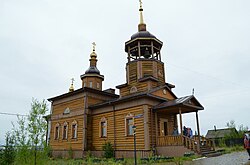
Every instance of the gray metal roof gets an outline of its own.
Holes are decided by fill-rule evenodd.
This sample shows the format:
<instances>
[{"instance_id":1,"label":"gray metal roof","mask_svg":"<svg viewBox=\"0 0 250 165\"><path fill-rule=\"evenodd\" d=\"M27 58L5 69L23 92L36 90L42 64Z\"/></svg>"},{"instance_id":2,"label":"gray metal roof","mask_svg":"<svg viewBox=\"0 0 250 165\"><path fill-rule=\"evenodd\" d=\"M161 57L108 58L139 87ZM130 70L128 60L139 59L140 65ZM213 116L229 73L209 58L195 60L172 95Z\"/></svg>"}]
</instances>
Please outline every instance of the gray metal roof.
<instances>
[{"instance_id":1,"label":"gray metal roof","mask_svg":"<svg viewBox=\"0 0 250 165\"><path fill-rule=\"evenodd\" d=\"M155 106L154 107L153 109L159 109L166 108L178 105L191 105L197 107L197 109L204 109L203 107L193 95L189 95L191 96L187 96L175 99L170 101L166 101L162 103ZM196 105L193 105L193 103L194 101Z\"/></svg>"},{"instance_id":2,"label":"gray metal roof","mask_svg":"<svg viewBox=\"0 0 250 165\"><path fill-rule=\"evenodd\" d=\"M224 129L208 130L207 135L206 133L206 138L211 139L219 138L223 138L227 135L229 135L233 132L237 132L238 133L236 129L234 128L224 128Z\"/></svg>"}]
</instances>

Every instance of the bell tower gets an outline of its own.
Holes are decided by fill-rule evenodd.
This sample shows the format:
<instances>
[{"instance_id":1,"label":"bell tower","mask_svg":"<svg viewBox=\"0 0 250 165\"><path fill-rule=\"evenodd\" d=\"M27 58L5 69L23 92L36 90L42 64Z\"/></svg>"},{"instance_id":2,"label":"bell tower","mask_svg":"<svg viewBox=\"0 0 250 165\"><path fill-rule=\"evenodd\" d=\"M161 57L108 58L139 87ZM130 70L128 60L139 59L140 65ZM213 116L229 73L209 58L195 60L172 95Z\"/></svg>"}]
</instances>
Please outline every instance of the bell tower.
<instances>
[{"instance_id":1,"label":"bell tower","mask_svg":"<svg viewBox=\"0 0 250 165\"><path fill-rule=\"evenodd\" d=\"M143 18L143 9L141 0L140 1L140 9L139 7L140 20L138 26L138 32L132 35L130 40L125 43L125 51L127 54L126 75L126 84L120 85L116 88L120 89L120 93L121 97L132 94L138 92L146 91L158 86L165 84L165 77L164 64L161 60L161 50L163 43L147 30L146 25Z\"/></svg>"},{"instance_id":2,"label":"bell tower","mask_svg":"<svg viewBox=\"0 0 250 165\"><path fill-rule=\"evenodd\" d=\"M86 87L93 88L98 90L102 90L102 81L104 80L104 76L100 74L100 72L97 68L97 55L95 51L96 44L94 43L92 43L93 47L92 53L90 55L90 60L89 58L90 64L89 68L84 72L86 73L80 76L80 77L82 81L82 87Z\"/></svg>"}]
</instances>

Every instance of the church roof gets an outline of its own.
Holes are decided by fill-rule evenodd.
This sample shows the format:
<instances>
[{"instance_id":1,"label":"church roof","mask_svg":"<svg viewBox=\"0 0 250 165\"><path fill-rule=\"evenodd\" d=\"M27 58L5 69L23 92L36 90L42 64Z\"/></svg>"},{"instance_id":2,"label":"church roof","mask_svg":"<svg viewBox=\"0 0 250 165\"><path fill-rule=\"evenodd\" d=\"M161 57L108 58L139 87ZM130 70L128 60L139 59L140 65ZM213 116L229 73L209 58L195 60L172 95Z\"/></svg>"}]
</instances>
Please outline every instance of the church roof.
<instances>
[{"instance_id":1,"label":"church roof","mask_svg":"<svg viewBox=\"0 0 250 165\"><path fill-rule=\"evenodd\" d=\"M170 101L166 101L157 105L152 108L155 110L161 109L177 106L187 106L192 107L198 110L203 110L204 108L193 95L191 95L189 96L181 97Z\"/></svg>"},{"instance_id":2,"label":"church roof","mask_svg":"<svg viewBox=\"0 0 250 165\"><path fill-rule=\"evenodd\" d=\"M89 107L89 108L93 108L93 109L102 107L107 105L114 104L127 101L137 99L148 97L148 98L155 99L161 101L166 101L166 99L164 99L164 98L153 95L147 92L139 92L141 93L136 93L132 95L121 97L120 98L111 100L103 103L97 104L90 106Z\"/></svg>"},{"instance_id":3,"label":"church roof","mask_svg":"<svg viewBox=\"0 0 250 165\"><path fill-rule=\"evenodd\" d=\"M96 68L98 67L92 66L90 66L85 72L85 74L100 74L100 71Z\"/></svg>"},{"instance_id":4,"label":"church roof","mask_svg":"<svg viewBox=\"0 0 250 165\"><path fill-rule=\"evenodd\" d=\"M53 97L48 99L48 101L53 101L58 100L60 99L69 97L80 93L87 92L98 93L96 94L104 95L112 97L117 98L120 96L109 92L97 90L92 88L84 87L85 88L81 88L71 92L67 93L57 96Z\"/></svg>"},{"instance_id":5,"label":"church roof","mask_svg":"<svg viewBox=\"0 0 250 165\"><path fill-rule=\"evenodd\" d=\"M154 35L147 31L140 31L136 33L131 36L131 40L135 39L136 38L156 38Z\"/></svg>"}]
</instances>

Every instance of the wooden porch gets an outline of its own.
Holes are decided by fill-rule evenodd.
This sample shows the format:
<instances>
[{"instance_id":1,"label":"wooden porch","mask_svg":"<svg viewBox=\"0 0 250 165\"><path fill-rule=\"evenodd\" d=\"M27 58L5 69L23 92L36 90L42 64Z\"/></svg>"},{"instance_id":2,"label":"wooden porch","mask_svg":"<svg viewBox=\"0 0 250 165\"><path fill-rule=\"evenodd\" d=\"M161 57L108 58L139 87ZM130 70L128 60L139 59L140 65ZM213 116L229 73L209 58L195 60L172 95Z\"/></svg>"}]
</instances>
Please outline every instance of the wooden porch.
<instances>
[{"instance_id":1,"label":"wooden porch","mask_svg":"<svg viewBox=\"0 0 250 165\"><path fill-rule=\"evenodd\" d=\"M156 147L166 147L171 148L175 146L182 146L187 149L191 150L201 155L203 148L205 148L211 151L215 150L214 149L214 143L210 140L204 137L200 136L199 120L198 113L199 110L203 110L204 108L193 95L172 100L164 102L158 105L153 108L155 113L156 139ZM193 135L189 136L185 135L184 134L182 119L182 113L195 113L196 119L197 128L196 129L198 134L194 136ZM175 120L171 121L169 116L174 116ZM173 131L179 128L180 134ZM177 122L177 115L179 115L179 125Z\"/></svg>"},{"instance_id":2,"label":"wooden porch","mask_svg":"<svg viewBox=\"0 0 250 165\"><path fill-rule=\"evenodd\" d=\"M157 141L156 143L158 147L167 146L183 146L199 154L201 153L201 149L200 151L201 146L205 147L213 151L215 150L214 142L202 136L194 136L191 138L188 137L183 135L179 135L175 136L173 135L169 135L167 136L159 136L157 137Z\"/></svg>"}]
</instances>

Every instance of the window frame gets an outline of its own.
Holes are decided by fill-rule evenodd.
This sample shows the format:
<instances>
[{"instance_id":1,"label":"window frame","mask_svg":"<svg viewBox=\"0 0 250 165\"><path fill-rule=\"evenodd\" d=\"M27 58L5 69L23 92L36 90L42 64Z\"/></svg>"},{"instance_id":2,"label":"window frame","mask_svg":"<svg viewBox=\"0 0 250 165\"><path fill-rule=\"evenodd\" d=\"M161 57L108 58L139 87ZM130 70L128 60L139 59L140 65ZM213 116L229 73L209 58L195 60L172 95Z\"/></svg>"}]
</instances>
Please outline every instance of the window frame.
<instances>
[{"instance_id":1,"label":"window frame","mask_svg":"<svg viewBox=\"0 0 250 165\"><path fill-rule=\"evenodd\" d=\"M77 129L78 127L77 122L78 121L74 120L71 125L71 135L72 139L77 139L77 135L78 131ZM73 130L74 125L75 127Z\"/></svg>"},{"instance_id":2,"label":"window frame","mask_svg":"<svg viewBox=\"0 0 250 165\"><path fill-rule=\"evenodd\" d=\"M64 122L62 130L62 138L63 140L67 140L68 138L68 123L66 122ZM66 130L65 128L66 126Z\"/></svg>"},{"instance_id":3,"label":"window frame","mask_svg":"<svg viewBox=\"0 0 250 165\"><path fill-rule=\"evenodd\" d=\"M125 118L125 136L129 136L127 137L132 136L133 136L134 132L133 127L135 124L134 115L133 115L129 113ZM129 134L131 131L129 131L130 127L132 129L132 134ZM129 121L132 120L132 124L129 124Z\"/></svg>"},{"instance_id":4,"label":"window frame","mask_svg":"<svg viewBox=\"0 0 250 165\"><path fill-rule=\"evenodd\" d=\"M54 140L59 140L60 136L60 125L58 122L55 126L54 131Z\"/></svg>"},{"instance_id":5,"label":"window frame","mask_svg":"<svg viewBox=\"0 0 250 165\"><path fill-rule=\"evenodd\" d=\"M99 137L102 138L107 138L108 136L108 123L106 118L104 117L102 118L101 119L99 123ZM104 128L106 129L106 134L104 135L103 127ZM104 125L105 126L102 125L103 123Z\"/></svg>"}]
</instances>

